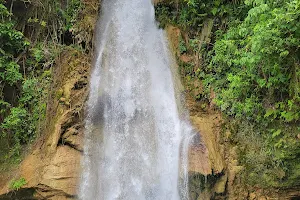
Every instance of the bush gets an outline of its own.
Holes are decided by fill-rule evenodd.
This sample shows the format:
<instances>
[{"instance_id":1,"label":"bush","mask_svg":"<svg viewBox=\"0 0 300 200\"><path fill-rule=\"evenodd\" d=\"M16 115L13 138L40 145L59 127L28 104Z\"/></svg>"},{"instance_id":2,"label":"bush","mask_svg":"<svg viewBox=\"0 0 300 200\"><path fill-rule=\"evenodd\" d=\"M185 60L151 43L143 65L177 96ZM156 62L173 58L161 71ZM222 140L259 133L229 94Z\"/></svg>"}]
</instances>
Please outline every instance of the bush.
<instances>
[{"instance_id":1,"label":"bush","mask_svg":"<svg viewBox=\"0 0 300 200\"><path fill-rule=\"evenodd\" d=\"M248 5L253 5L244 21L238 27L231 27L223 37L215 43L213 52L214 56L211 62L210 71L214 79L210 81L217 94L216 103L225 112L230 116L238 117L242 117L246 116L249 120L260 122L269 121L280 119L286 122L295 122L299 120L300 114L299 78L300 80L299 57L300 53L299 48L300 43L299 38L300 27L298 22L300 14L299 7L299 1L274 1L267 3L259 3L260 1L248 1Z\"/></svg>"}]
</instances>

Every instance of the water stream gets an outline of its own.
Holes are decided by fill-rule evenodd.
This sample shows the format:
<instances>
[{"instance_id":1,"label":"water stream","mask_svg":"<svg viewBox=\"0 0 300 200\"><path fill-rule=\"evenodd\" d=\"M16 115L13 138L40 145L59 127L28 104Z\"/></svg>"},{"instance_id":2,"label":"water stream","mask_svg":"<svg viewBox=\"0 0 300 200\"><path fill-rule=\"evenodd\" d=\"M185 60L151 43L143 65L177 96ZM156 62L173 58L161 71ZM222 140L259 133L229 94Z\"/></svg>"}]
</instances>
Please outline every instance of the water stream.
<instances>
[{"instance_id":1,"label":"water stream","mask_svg":"<svg viewBox=\"0 0 300 200\"><path fill-rule=\"evenodd\" d=\"M90 96L88 102L88 115L86 121L85 145L82 176L79 194L81 200L171 200L188 199L187 180L187 163L188 141L191 136L191 129L184 119L177 97L176 86L171 70L173 63L163 31L158 29L155 21L154 8L150 0L103 0L101 8L101 15L97 29L96 56L90 83Z\"/></svg>"}]
</instances>

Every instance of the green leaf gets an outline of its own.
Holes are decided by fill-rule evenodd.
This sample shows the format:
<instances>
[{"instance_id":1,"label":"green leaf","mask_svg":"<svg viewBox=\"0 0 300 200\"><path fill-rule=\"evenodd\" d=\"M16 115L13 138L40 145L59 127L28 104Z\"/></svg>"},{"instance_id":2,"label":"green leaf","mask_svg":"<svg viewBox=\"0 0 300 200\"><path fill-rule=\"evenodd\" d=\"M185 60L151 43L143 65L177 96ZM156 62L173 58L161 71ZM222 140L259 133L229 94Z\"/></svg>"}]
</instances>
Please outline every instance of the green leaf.
<instances>
[{"instance_id":1,"label":"green leaf","mask_svg":"<svg viewBox=\"0 0 300 200\"><path fill-rule=\"evenodd\" d=\"M286 57L289 53L290 52L286 50L280 53L280 57Z\"/></svg>"},{"instance_id":2,"label":"green leaf","mask_svg":"<svg viewBox=\"0 0 300 200\"><path fill-rule=\"evenodd\" d=\"M275 112L276 111L272 109L267 109L266 112L267 113L263 116L266 118L274 114Z\"/></svg>"},{"instance_id":3,"label":"green leaf","mask_svg":"<svg viewBox=\"0 0 300 200\"><path fill-rule=\"evenodd\" d=\"M272 137L273 138L274 138L280 135L281 134L281 130L279 128L277 131L273 132Z\"/></svg>"},{"instance_id":4,"label":"green leaf","mask_svg":"<svg viewBox=\"0 0 300 200\"><path fill-rule=\"evenodd\" d=\"M41 23L40 21L41 26L46 27L47 23L46 22L42 20Z\"/></svg>"},{"instance_id":5,"label":"green leaf","mask_svg":"<svg viewBox=\"0 0 300 200\"><path fill-rule=\"evenodd\" d=\"M218 11L218 9L219 8L215 7L211 10L211 12L215 17Z\"/></svg>"}]
</instances>

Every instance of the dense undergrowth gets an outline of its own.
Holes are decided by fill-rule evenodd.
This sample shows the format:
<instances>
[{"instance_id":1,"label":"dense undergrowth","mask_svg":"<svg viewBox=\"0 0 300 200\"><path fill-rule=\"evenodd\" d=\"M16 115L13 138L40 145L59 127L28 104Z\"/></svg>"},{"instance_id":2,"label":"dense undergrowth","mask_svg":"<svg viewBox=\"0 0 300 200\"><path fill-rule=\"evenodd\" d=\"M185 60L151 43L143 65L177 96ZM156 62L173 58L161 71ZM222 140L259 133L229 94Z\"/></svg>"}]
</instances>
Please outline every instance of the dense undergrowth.
<instances>
[{"instance_id":1,"label":"dense undergrowth","mask_svg":"<svg viewBox=\"0 0 300 200\"><path fill-rule=\"evenodd\" d=\"M189 87L199 87L198 93L193 94L196 100L211 103L221 110L227 120L227 127L231 129L231 144L239 147L239 163L245 166L244 175L244 183L264 187L291 187L300 185L300 82L300 0L215 0L211 1L207 0L166 0L156 5L156 15L161 27L172 24L181 30L181 35L179 39L179 53L178 57L185 83ZM210 39L205 41L201 39L203 28L212 21ZM183 54L194 58L184 62L180 58ZM200 80L201 84L191 84Z\"/></svg>"},{"instance_id":2,"label":"dense undergrowth","mask_svg":"<svg viewBox=\"0 0 300 200\"><path fill-rule=\"evenodd\" d=\"M45 131L45 120L47 109L47 104L50 91L51 93L52 72L58 58L63 51L73 50L86 52L91 50L92 29L90 19L85 17L84 12L89 12L85 9L88 2L77 0L64 1L56 0L29 1L17 0L0 1L0 142L0 168L4 169L10 165L19 162L22 154L28 145L33 142L38 135Z\"/></svg>"}]
</instances>

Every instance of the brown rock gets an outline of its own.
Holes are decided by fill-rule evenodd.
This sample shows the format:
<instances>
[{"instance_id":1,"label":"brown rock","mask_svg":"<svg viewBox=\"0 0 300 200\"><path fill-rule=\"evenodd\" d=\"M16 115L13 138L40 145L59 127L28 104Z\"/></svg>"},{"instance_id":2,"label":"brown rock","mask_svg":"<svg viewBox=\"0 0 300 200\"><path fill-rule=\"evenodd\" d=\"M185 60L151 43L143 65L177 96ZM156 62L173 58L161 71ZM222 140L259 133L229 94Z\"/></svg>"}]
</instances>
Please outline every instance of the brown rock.
<instances>
[{"instance_id":1,"label":"brown rock","mask_svg":"<svg viewBox=\"0 0 300 200\"><path fill-rule=\"evenodd\" d=\"M49 165L44 168L41 184L46 185L56 190L61 190L70 195L75 195L76 193L78 181L80 174L79 172L80 168L80 161L81 153L73 149L68 146L59 146L55 155L52 159Z\"/></svg>"},{"instance_id":2,"label":"brown rock","mask_svg":"<svg viewBox=\"0 0 300 200\"><path fill-rule=\"evenodd\" d=\"M199 174L207 175L212 173L211 164L210 166L208 151L206 147L202 145L198 144L200 145L191 145L190 149L189 150L189 171L192 172L201 173Z\"/></svg>"},{"instance_id":3,"label":"brown rock","mask_svg":"<svg viewBox=\"0 0 300 200\"><path fill-rule=\"evenodd\" d=\"M83 139L84 137L83 130L77 130L76 128L72 127L71 127L64 133L62 137L63 141L63 143L65 143L69 144L69 145L77 150L82 152L83 150Z\"/></svg>"},{"instance_id":4,"label":"brown rock","mask_svg":"<svg viewBox=\"0 0 300 200\"><path fill-rule=\"evenodd\" d=\"M223 171L224 167L224 161L222 156L220 152L220 146L218 143L218 133L216 129L216 125L218 122L218 115L214 114L207 115L207 114L200 115L202 116L196 115L190 117L190 118L195 128L200 132L202 141L207 149L208 153L208 160L206 159L208 161L199 160L202 164L209 161L210 173L212 168L213 169L215 173L219 173ZM207 169L206 172L208 171Z\"/></svg>"},{"instance_id":5,"label":"brown rock","mask_svg":"<svg viewBox=\"0 0 300 200\"><path fill-rule=\"evenodd\" d=\"M28 155L21 165L20 170L21 177L24 177L27 183L27 187L33 187L37 185L39 183L41 176L42 171L45 164L45 163L39 153L39 150L35 150L32 154Z\"/></svg>"}]
</instances>

